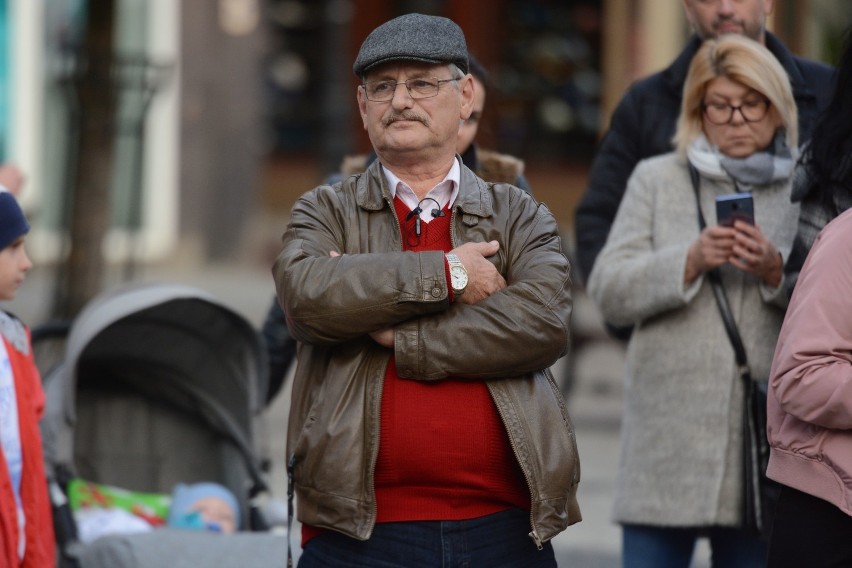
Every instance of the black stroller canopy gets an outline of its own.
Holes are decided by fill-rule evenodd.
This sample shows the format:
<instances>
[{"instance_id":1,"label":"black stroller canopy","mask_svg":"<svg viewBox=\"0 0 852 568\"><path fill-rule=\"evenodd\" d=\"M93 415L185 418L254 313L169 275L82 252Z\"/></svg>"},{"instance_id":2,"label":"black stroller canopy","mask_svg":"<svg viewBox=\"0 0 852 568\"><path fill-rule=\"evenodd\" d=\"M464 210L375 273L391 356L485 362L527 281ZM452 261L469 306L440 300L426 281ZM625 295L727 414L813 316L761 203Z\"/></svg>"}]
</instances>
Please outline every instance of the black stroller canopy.
<instances>
[{"instance_id":1,"label":"black stroller canopy","mask_svg":"<svg viewBox=\"0 0 852 568\"><path fill-rule=\"evenodd\" d=\"M254 485L265 487L259 469L259 460L254 457L253 438L256 417L263 407L266 388L266 355L256 330L242 317L204 291L187 286L170 284L148 284L124 287L94 299L75 320L70 330L63 362L45 379L48 396L48 413L45 419L45 444L48 461L54 465L63 464L74 470L74 428L77 421L77 396L84 390L131 390L200 419L232 442L245 461L245 465Z\"/></svg>"}]
</instances>

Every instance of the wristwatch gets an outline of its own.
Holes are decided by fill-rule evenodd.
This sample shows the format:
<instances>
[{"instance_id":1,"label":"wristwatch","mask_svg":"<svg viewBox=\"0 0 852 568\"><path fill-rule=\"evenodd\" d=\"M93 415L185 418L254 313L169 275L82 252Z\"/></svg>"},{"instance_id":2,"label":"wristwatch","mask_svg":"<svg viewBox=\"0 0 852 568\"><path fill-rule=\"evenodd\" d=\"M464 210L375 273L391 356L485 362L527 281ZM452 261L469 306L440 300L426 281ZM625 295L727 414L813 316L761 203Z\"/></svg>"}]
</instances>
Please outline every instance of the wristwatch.
<instances>
[{"instance_id":1,"label":"wristwatch","mask_svg":"<svg viewBox=\"0 0 852 568\"><path fill-rule=\"evenodd\" d=\"M461 296L464 292L468 283L468 276L465 268L456 254L448 253L446 256L449 266L451 284L454 296Z\"/></svg>"}]
</instances>

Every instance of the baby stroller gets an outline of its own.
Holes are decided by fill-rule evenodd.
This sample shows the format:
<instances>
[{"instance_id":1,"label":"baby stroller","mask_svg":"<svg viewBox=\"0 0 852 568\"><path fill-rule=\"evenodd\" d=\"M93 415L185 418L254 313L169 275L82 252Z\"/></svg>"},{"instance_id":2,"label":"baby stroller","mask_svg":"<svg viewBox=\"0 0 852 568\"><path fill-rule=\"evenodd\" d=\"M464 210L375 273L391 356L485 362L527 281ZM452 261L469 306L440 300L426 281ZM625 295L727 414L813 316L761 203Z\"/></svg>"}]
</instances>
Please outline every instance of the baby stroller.
<instances>
[{"instance_id":1,"label":"baby stroller","mask_svg":"<svg viewBox=\"0 0 852 568\"><path fill-rule=\"evenodd\" d=\"M93 299L71 324L66 341L64 358L44 378L48 404L42 427L46 461L51 488L61 565L78 567L87 547L78 541L74 519L68 509L64 489L73 477L139 492L168 493L178 483L213 481L228 487L239 501L243 531L266 531L268 527L257 504L269 494L259 457L255 455L254 437L266 390L266 355L259 335L245 319L201 290L182 285L148 284L121 288ZM186 531L160 537L157 531L133 536L147 548L158 549L157 538L169 539L173 559L183 541L194 543L193 548L210 550L238 541L211 533L215 546ZM265 547L276 552L273 566L283 563L284 538L267 532L275 541L253 539L254 554ZM117 568L115 556L109 562ZM128 565L155 565L141 562Z\"/></svg>"}]
</instances>

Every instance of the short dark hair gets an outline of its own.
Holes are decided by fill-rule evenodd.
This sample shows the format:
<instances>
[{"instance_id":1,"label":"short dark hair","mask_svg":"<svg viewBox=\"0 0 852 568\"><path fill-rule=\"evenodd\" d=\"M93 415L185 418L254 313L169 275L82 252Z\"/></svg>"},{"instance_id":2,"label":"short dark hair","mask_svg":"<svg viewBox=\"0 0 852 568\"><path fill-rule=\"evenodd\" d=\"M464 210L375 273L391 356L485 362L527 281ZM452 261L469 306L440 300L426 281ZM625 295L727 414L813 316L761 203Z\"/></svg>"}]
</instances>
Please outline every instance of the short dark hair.
<instances>
[{"instance_id":1,"label":"short dark hair","mask_svg":"<svg viewBox=\"0 0 852 568\"><path fill-rule=\"evenodd\" d=\"M489 74L485 67L470 53L468 54L469 72L487 88L489 86Z\"/></svg>"}]
</instances>

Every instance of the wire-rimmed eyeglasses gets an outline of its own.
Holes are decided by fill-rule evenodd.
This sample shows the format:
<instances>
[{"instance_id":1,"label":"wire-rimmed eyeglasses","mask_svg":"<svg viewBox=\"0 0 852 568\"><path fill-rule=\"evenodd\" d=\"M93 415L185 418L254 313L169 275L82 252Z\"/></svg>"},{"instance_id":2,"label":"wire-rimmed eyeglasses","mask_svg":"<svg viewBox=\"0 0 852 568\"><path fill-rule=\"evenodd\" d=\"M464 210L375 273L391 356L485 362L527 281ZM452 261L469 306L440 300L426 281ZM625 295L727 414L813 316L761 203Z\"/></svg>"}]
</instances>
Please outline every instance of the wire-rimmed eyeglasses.
<instances>
[{"instance_id":1,"label":"wire-rimmed eyeglasses","mask_svg":"<svg viewBox=\"0 0 852 568\"><path fill-rule=\"evenodd\" d=\"M387 81L373 81L365 82L362 86L368 100L376 102L386 102L392 100L395 95L398 85L404 85L412 99L423 99L437 96L441 83L457 81L459 79L445 79L441 80L436 77L431 78L419 78L409 79L405 82Z\"/></svg>"},{"instance_id":2,"label":"wire-rimmed eyeglasses","mask_svg":"<svg viewBox=\"0 0 852 568\"><path fill-rule=\"evenodd\" d=\"M737 106L722 102L704 103L702 106L705 115L710 122L717 125L722 125L730 123L733 117L735 111L739 111L745 122L756 122L762 120L766 115L770 105L770 101L762 97L758 99L748 100Z\"/></svg>"}]
</instances>

